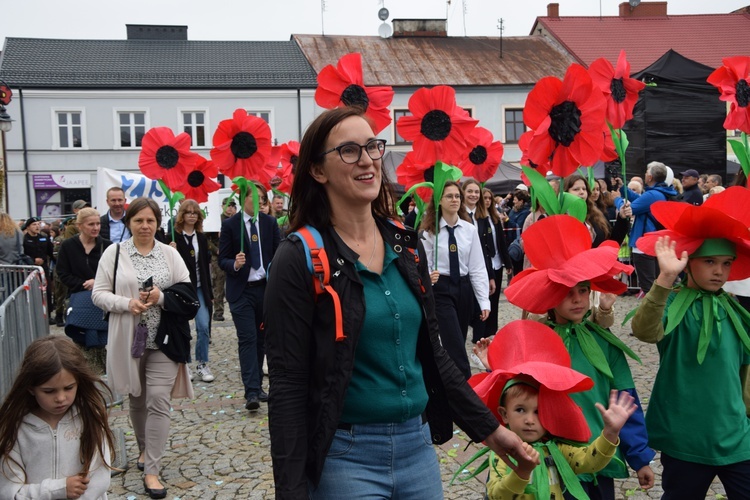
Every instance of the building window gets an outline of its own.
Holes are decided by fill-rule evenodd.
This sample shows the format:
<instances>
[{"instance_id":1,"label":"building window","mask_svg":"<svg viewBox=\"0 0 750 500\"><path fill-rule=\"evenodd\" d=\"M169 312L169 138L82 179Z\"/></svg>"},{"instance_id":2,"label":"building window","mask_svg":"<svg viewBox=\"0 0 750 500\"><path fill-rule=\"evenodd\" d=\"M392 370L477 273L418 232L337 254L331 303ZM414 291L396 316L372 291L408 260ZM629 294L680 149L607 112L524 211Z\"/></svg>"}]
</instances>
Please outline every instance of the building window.
<instances>
[{"instance_id":1,"label":"building window","mask_svg":"<svg viewBox=\"0 0 750 500\"><path fill-rule=\"evenodd\" d=\"M468 113L469 117L473 117L473 108L461 108L463 109Z\"/></svg>"},{"instance_id":2,"label":"building window","mask_svg":"<svg viewBox=\"0 0 750 500\"><path fill-rule=\"evenodd\" d=\"M83 148L82 123L82 116L81 112L75 111L57 111L56 116L58 147L66 149L71 148Z\"/></svg>"},{"instance_id":3,"label":"building window","mask_svg":"<svg viewBox=\"0 0 750 500\"><path fill-rule=\"evenodd\" d=\"M505 143L517 143L522 134L526 131L526 127L523 121L523 108L506 108L504 113L505 123Z\"/></svg>"},{"instance_id":4,"label":"building window","mask_svg":"<svg viewBox=\"0 0 750 500\"><path fill-rule=\"evenodd\" d=\"M264 120L267 124L271 125L271 113L272 112L268 111L247 110L248 115L255 116Z\"/></svg>"},{"instance_id":5,"label":"building window","mask_svg":"<svg viewBox=\"0 0 750 500\"><path fill-rule=\"evenodd\" d=\"M118 112L118 117L120 141L120 147L125 148L134 148L141 147L142 140L146 130L146 125L145 120L146 116L145 112Z\"/></svg>"},{"instance_id":6,"label":"building window","mask_svg":"<svg viewBox=\"0 0 750 500\"><path fill-rule=\"evenodd\" d=\"M406 140L399 135L397 127L397 123L400 118L406 116L410 116L411 114L408 109L395 109L393 113L394 113L393 123L394 137L394 145L411 145L412 142Z\"/></svg>"},{"instance_id":7,"label":"building window","mask_svg":"<svg viewBox=\"0 0 750 500\"><path fill-rule=\"evenodd\" d=\"M206 147L206 111L183 111L181 114L183 131L187 133L191 138L191 143L192 147Z\"/></svg>"}]
</instances>

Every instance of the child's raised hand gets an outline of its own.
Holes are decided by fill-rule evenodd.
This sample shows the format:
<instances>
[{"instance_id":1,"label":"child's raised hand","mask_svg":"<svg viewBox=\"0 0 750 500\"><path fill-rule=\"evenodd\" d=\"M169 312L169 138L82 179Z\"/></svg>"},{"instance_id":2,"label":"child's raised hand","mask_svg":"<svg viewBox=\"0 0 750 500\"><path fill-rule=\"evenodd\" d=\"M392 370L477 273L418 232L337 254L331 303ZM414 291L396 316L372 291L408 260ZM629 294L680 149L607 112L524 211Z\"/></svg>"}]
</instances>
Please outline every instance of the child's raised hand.
<instances>
[{"instance_id":1,"label":"child's raised hand","mask_svg":"<svg viewBox=\"0 0 750 500\"><path fill-rule=\"evenodd\" d=\"M617 297L615 294L609 293L601 293L599 299L599 309L602 310L607 311L611 310L613 306L616 301Z\"/></svg>"},{"instance_id":2,"label":"child's raised hand","mask_svg":"<svg viewBox=\"0 0 750 500\"><path fill-rule=\"evenodd\" d=\"M525 460L522 458L518 460L518 466L515 472L521 478L525 480L529 479L535 467L540 463L540 459L538 451L533 448L529 443L523 442L523 449L532 460Z\"/></svg>"},{"instance_id":3,"label":"child's raised hand","mask_svg":"<svg viewBox=\"0 0 750 500\"><path fill-rule=\"evenodd\" d=\"M492 338L481 338L473 347L473 352L479 359L487 370L492 369L489 365L488 358L488 348L491 342Z\"/></svg>"},{"instance_id":4,"label":"child's raised hand","mask_svg":"<svg viewBox=\"0 0 750 500\"><path fill-rule=\"evenodd\" d=\"M646 465L637 471L637 475L639 482L640 487L644 489L644 490L652 488L654 485L654 473L649 465Z\"/></svg>"},{"instance_id":5,"label":"child's raised hand","mask_svg":"<svg viewBox=\"0 0 750 500\"><path fill-rule=\"evenodd\" d=\"M75 499L79 498L84 494L88 487L89 480L91 479L85 474L78 475L67 477L66 482L66 494L67 498L71 499Z\"/></svg>"},{"instance_id":6,"label":"child's raised hand","mask_svg":"<svg viewBox=\"0 0 750 500\"><path fill-rule=\"evenodd\" d=\"M612 443L617 443L619 432L631 415L636 411L637 407L635 400L630 394L625 391L619 392L613 389L610 393L609 407L606 410L599 402L595 405L601 414L604 422L604 426L602 433L605 438Z\"/></svg>"},{"instance_id":7,"label":"child's raised hand","mask_svg":"<svg viewBox=\"0 0 750 500\"><path fill-rule=\"evenodd\" d=\"M657 279L657 283L664 288L671 288L678 276L685 268L688 262L688 253L684 250L679 258L676 256L676 242L670 240L669 236L663 236L658 238L654 248L658 262L660 273Z\"/></svg>"}]
</instances>

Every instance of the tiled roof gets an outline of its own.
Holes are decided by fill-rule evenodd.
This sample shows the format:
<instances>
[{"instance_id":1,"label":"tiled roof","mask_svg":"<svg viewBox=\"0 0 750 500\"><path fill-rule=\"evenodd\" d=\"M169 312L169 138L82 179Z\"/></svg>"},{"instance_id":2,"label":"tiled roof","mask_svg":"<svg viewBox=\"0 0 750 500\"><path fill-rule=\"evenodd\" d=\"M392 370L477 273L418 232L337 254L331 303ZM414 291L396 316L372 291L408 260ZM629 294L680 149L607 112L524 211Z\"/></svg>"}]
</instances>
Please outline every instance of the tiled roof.
<instances>
[{"instance_id":1,"label":"tiled roof","mask_svg":"<svg viewBox=\"0 0 750 500\"><path fill-rule=\"evenodd\" d=\"M317 73L327 65L336 63L341 56L353 52L361 52L366 85L417 86L449 85L456 86L505 85L531 85L544 76L563 76L567 67L574 59L560 51L552 42L540 37L506 37L502 39L503 58L500 57L500 37L393 37L385 39L371 36L292 35Z\"/></svg>"},{"instance_id":2,"label":"tiled roof","mask_svg":"<svg viewBox=\"0 0 750 500\"><path fill-rule=\"evenodd\" d=\"M10 85L31 88L161 88L184 89L189 88L212 89L245 88L313 88L317 85L315 73L295 43L291 41L184 41L146 40L75 40L7 38L0 64L0 76Z\"/></svg>"},{"instance_id":3,"label":"tiled roof","mask_svg":"<svg viewBox=\"0 0 750 500\"><path fill-rule=\"evenodd\" d=\"M650 65L671 48L688 58L713 68L721 66L723 57L750 54L750 15L742 13L730 14L674 15L652 17L639 17L625 18L617 16L595 17L538 17L532 31L533 35L540 24L586 67L602 56L615 63L621 49L625 50L633 72L639 71Z\"/></svg>"}]
</instances>

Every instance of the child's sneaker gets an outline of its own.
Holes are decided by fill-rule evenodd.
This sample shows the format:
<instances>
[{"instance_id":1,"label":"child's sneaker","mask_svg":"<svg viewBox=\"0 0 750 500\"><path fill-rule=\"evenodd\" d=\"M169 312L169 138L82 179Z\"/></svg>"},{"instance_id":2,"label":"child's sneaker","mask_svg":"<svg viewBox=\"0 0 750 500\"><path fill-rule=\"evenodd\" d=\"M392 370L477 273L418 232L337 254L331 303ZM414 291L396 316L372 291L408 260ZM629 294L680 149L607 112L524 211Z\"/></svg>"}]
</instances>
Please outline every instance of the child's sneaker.
<instances>
[{"instance_id":1,"label":"child's sneaker","mask_svg":"<svg viewBox=\"0 0 750 500\"><path fill-rule=\"evenodd\" d=\"M206 364L200 364L197 368L197 373L201 378L203 382L212 382L215 378Z\"/></svg>"}]
</instances>

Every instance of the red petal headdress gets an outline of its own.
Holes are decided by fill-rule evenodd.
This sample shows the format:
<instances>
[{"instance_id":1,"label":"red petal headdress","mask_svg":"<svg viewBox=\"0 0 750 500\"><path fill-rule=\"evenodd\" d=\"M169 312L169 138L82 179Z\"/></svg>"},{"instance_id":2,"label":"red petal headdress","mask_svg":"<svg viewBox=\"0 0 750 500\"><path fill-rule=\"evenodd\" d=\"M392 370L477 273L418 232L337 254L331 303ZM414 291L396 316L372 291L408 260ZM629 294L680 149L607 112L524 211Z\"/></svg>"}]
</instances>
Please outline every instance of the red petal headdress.
<instances>
[{"instance_id":1,"label":"red petal headdress","mask_svg":"<svg viewBox=\"0 0 750 500\"><path fill-rule=\"evenodd\" d=\"M538 408L540 421L545 429L554 436L580 442L588 442L590 431L582 411L568 394L590 390L594 384L590 378L572 369L570 356L561 339L551 328L536 321L517 320L508 324L498 331L488 349L488 359L492 372L476 374L469 379L470 384L488 408L502 421L497 409L504 387L508 381L521 375L529 376L539 383Z\"/></svg>"}]
</instances>

